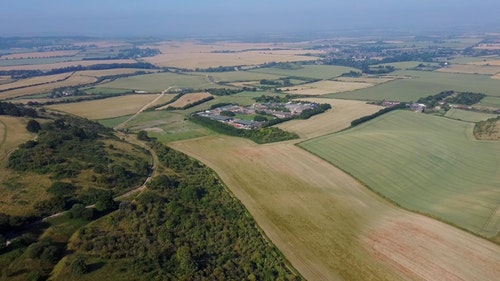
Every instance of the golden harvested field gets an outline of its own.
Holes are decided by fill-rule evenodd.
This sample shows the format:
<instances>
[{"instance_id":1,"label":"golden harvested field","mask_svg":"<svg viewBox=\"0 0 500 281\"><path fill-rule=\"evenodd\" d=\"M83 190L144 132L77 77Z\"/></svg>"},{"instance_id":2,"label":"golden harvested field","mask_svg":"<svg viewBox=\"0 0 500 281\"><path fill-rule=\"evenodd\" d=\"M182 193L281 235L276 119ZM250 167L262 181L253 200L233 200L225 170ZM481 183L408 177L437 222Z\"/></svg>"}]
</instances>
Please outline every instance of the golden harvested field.
<instances>
[{"instance_id":1,"label":"golden harvested field","mask_svg":"<svg viewBox=\"0 0 500 281\"><path fill-rule=\"evenodd\" d=\"M468 64L479 65L484 65L488 66L486 65L493 66L500 66L500 60L485 60L487 61L472 62Z\"/></svg>"},{"instance_id":2,"label":"golden harvested field","mask_svg":"<svg viewBox=\"0 0 500 281\"><path fill-rule=\"evenodd\" d=\"M300 49L300 45L290 44L283 45L279 44L248 44L223 42L211 44L204 44L193 42L167 42L162 44L149 46L161 50L162 54L153 57L143 58L144 61L163 67L175 67L189 69L225 66L252 65L262 64L267 62L308 61L317 59L313 56L305 56L305 54L317 54L321 52L317 51Z\"/></svg>"},{"instance_id":3,"label":"golden harvested field","mask_svg":"<svg viewBox=\"0 0 500 281\"><path fill-rule=\"evenodd\" d=\"M13 90L11 90L0 93L0 98L4 99L9 98L13 98L23 96L49 92L56 88L63 87L68 87L73 86L84 85L96 82L98 78L87 76L82 76L77 72L67 79L63 81L34 86Z\"/></svg>"},{"instance_id":4,"label":"golden harvested field","mask_svg":"<svg viewBox=\"0 0 500 281\"><path fill-rule=\"evenodd\" d=\"M0 85L0 91L3 91L9 89L29 86L34 85L44 84L58 81L63 80L67 78L73 74L74 73L62 73L60 74L51 75L45 76L41 76L30 78L18 80L14 82Z\"/></svg>"},{"instance_id":5,"label":"golden harvested field","mask_svg":"<svg viewBox=\"0 0 500 281\"><path fill-rule=\"evenodd\" d=\"M159 97L159 94L135 94L133 95L129 95L110 98L99 100L89 101L76 103L60 104L48 106L49 108L77 115L94 120L111 118L133 114L137 112L147 104Z\"/></svg>"},{"instance_id":6,"label":"golden harvested field","mask_svg":"<svg viewBox=\"0 0 500 281\"><path fill-rule=\"evenodd\" d=\"M452 64L451 66L443 68L438 69L435 71L441 72L454 73L477 74L482 74L491 75L496 74L500 72L500 64L498 65L489 65L467 64Z\"/></svg>"},{"instance_id":7,"label":"golden harvested field","mask_svg":"<svg viewBox=\"0 0 500 281\"><path fill-rule=\"evenodd\" d=\"M89 66L99 64L103 64L126 63L134 63L137 61L130 59L123 59L121 60L96 60L76 61L72 61L56 63L47 64L33 65L28 65L6 66L1 66L0 71L17 70L49 70L68 67L81 65L82 66Z\"/></svg>"},{"instance_id":8,"label":"golden harvested field","mask_svg":"<svg viewBox=\"0 0 500 281\"><path fill-rule=\"evenodd\" d=\"M307 120L293 120L277 125L280 128L284 130L296 133L303 139L309 139L344 129L350 126L351 121L360 117L369 115L381 109L383 107L368 104L362 101L342 100L319 98L310 98L306 99L302 99L310 102L323 103L329 103L333 108L324 113L314 116Z\"/></svg>"},{"instance_id":9,"label":"golden harvested field","mask_svg":"<svg viewBox=\"0 0 500 281\"><path fill-rule=\"evenodd\" d=\"M494 280L500 275L500 246L432 219L400 209L376 196L354 179L328 163L288 142L264 145L257 145L247 140L222 136L213 136L174 143L170 145L200 160L215 170L233 193L240 199L266 234L298 271L308 280ZM313 119L311 126L316 126Z\"/></svg>"},{"instance_id":10,"label":"golden harvested field","mask_svg":"<svg viewBox=\"0 0 500 281\"><path fill-rule=\"evenodd\" d=\"M5 55L0 56L0 59L17 59L38 58L45 58L56 57L73 56L80 52L80 50L69 50L65 51L56 51L38 52L20 53Z\"/></svg>"},{"instance_id":11,"label":"golden harvested field","mask_svg":"<svg viewBox=\"0 0 500 281\"><path fill-rule=\"evenodd\" d=\"M189 104L191 104L201 100L212 96L210 93L206 92L202 92L198 93L192 93L186 94L182 96L174 102L164 107L159 108L159 109L163 109L170 106L172 107L181 108Z\"/></svg>"},{"instance_id":12,"label":"golden harvested field","mask_svg":"<svg viewBox=\"0 0 500 281\"><path fill-rule=\"evenodd\" d=\"M280 89L285 92L290 94L311 95L323 95L351 91L371 87L375 85L374 83L348 82L323 80L317 82L283 88Z\"/></svg>"}]
</instances>

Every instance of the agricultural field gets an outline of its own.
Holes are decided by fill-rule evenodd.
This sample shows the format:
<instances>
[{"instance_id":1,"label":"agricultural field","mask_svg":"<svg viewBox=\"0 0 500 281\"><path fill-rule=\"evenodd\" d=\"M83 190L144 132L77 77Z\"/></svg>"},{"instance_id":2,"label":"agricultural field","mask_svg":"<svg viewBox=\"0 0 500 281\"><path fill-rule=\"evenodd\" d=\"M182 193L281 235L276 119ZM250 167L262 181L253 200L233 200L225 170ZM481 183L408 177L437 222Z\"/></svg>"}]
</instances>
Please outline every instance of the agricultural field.
<instances>
[{"instance_id":1,"label":"agricultural field","mask_svg":"<svg viewBox=\"0 0 500 281\"><path fill-rule=\"evenodd\" d=\"M164 109L170 106L173 107L177 108L181 108L190 104L192 104L202 100L213 96L210 93L206 92L201 92L199 93L191 93L182 95L181 97L172 103L167 105L163 107L158 108L158 110Z\"/></svg>"},{"instance_id":2,"label":"agricultural field","mask_svg":"<svg viewBox=\"0 0 500 281\"><path fill-rule=\"evenodd\" d=\"M30 78L18 80L14 82L0 85L0 92L6 91L9 89L27 87L35 85L46 84L61 81L66 79L75 73L68 72L70 73L65 73L43 76L42 76Z\"/></svg>"},{"instance_id":3,"label":"agricultural field","mask_svg":"<svg viewBox=\"0 0 500 281\"><path fill-rule=\"evenodd\" d=\"M108 83L101 84L95 89L104 88L124 89L137 90L142 90L153 93L156 92L160 92L170 87L202 89L213 88L220 88L221 86L216 84L212 84L205 76L178 74L170 72L158 73L121 78Z\"/></svg>"},{"instance_id":4,"label":"agricultural field","mask_svg":"<svg viewBox=\"0 0 500 281\"><path fill-rule=\"evenodd\" d=\"M305 95L319 95L334 94L344 92L348 92L360 89L368 88L374 86L375 84L363 82L353 82L337 81L323 80L321 81L288 87L280 88L283 92L290 94Z\"/></svg>"},{"instance_id":5,"label":"agricultural field","mask_svg":"<svg viewBox=\"0 0 500 281\"><path fill-rule=\"evenodd\" d=\"M374 87L332 95L327 95L330 97L361 100L395 100L408 102L417 100L420 98L436 94L442 91L452 90L466 92L483 93L490 96L500 96L500 92L498 90L500 86L500 80L492 79L488 76L484 75L462 74L433 72L421 71L397 71L391 74L398 76L411 78L398 79L390 82L381 84Z\"/></svg>"},{"instance_id":6,"label":"agricultural field","mask_svg":"<svg viewBox=\"0 0 500 281\"><path fill-rule=\"evenodd\" d=\"M489 119L498 116L497 114L492 114L477 112L458 109L451 109L446 112L445 117L462 121L469 122L477 122Z\"/></svg>"},{"instance_id":7,"label":"agricultural field","mask_svg":"<svg viewBox=\"0 0 500 281\"><path fill-rule=\"evenodd\" d=\"M356 180L328 163L290 143L258 145L246 140L218 135L172 143L168 145L200 160L215 170L228 187L246 207L266 234L301 274L308 280L418 280L425 279L454 280L493 280L500 272L500 247L487 241L435 220L402 210L373 194Z\"/></svg>"},{"instance_id":8,"label":"agricultural field","mask_svg":"<svg viewBox=\"0 0 500 281\"><path fill-rule=\"evenodd\" d=\"M215 67L224 66L240 66L257 65L265 63L274 62L313 61L318 58L312 55L320 53L320 51L300 49L302 46L298 44L288 44L284 45L276 44L246 44L226 42L208 44L204 44L196 42L165 42L146 47L159 48L162 54L152 57L144 58L145 61L161 67L174 67L184 69L190 69Z\"/></svg>"},{"instance_id":9,"label":"agricultural field","mask_svg":"<svg viewBox=\"0 0 500 281\"><path fill-rule=\"evenodd\" d=\"M322 137L302 143L301 147L325 159L354 177L382 196L409 210L427 214L487 238L493 238L500 232L500 214L498 210L500 199L500 143L477 142L472 135L473 124L461 122L444 118L405 111L389 113L372 121L343 132Z\"/></svg>"},{"instance_id":10,"label":"agricultural field","mask_svg":"<svg viewBox=\"0 0 500 281\"><path fill-rule=\"evenodd\" d=\"M396 62L374 65L374 67L381 66L392 66L396 68L396 69L405 70L415 68L421 64L422 64L427 67L428 66L434 67L440 65L437 63L432 63L417 61L406 61L404 62Z\"/></svg>"},{"instance_id":11,"label":"agricultural field","mask_svg":"<svg viewBox=\"0 0 500 281\"><path fill-rule=\"evenodd\" d=\"M453 64L449 66L435 70L439 72L454 73L474 74L487 75L494 75L498 73L500 73L500 65L496 66L488 65L466 64Z\"/></svg>"},{"instance_id":12,"label":"agricultural field","mask_svg":"<svg viewBox=\"0 0 500 281\"><path fill-rule=\"evenodd\" d=\"M230 83L241 82L258 81L263 79L272 80L276 80L281 78L285 78L287 76L264 73L260 73L249 71L232 71L228 72L214 72L210 73L194 72L193 75L208 76L212 76L217 83Z\"/></svg>"},{"instance_id":13,"label":"agricultural field","mask_svg":"<svg viewBox=\"0 0 500 281\"><path fill-rule=\"evenodd\" d=\"M40 85L26 87L18 89L10 90L1 93L1 97L4 99L12 98L16 98L29 95L45 93L51 92L54 88L77 86L81 86L93 83L97 81L97 78L88 76L82 76L77 72L74 73L68 78L63 81L57 82L48 83Z\"/></svg>"},{"instance_id":14,"label":"agricultural field","mask_svg":"<svg viewBox=\"0 0 500 281\"><path fill-rule=\"evenodd\" d=\"M0 60L11 60L22 59L41 58L62 57L74 56L75 55L81 51L79 50L68 50L64 51L58 51L36 52L27 52L19 53L4 55L0 56Z\"/></svg>"},{"instance_id":15,"label":"agricultural field","mask_svg":"<svg viewBox=\"0 0 500 281\"><path fill-rule=\"evenodd\" d=\"M290 69L284 68L260 68L249 71L251 72L271 74L283 76L288 76L301 77L313 79L322 79L322 80L335 78L338 77L344 73L347 73L351 71L360 71L354 68L341 66L321 65L305 65L291 64Z\"/></svg>"},{"instance_id":16,"label":"agricultural field","mask_svg":"<svg viewBox=\"0 0 500 281\"><path fill-rule=\"evenodd\" d=\"M293 120L277 125L280 129L298 134L303 139L308 139L321 136L333 132L342 130L349 127L352 120L375 113L382 108L379 106L371 105L361 101L341 100L318 98L299 99L310 102L315 102L320 104L327 103L331 105L332 109L306 120Z\"/></svg>"},{"instance_id":17,"label":"agricultural field","mask_svg":"<svg viewBox=\"0 0 500 281\"><path fill-rule=\"evenodd\" d=\"M100 64L104 64L127 63L136 63L136 60L126 59L120 60L101 60L69 61L52 63L34 64L21 65L5 66L0 66L0 71L17 70L49 70L68 67L81 65L82 66L88 66Z\"/></svg>"},{"instance_id":18,"label":"agricultural field","mask_svg":"<svg viewBox=\"0 0 500 281\"><path fill-rule=\"evenodd\" d=\"M97 100L88 101L76 103L71 103L59 104L47 106L48 108L81 116L93 120L106 119L128 115L136 113L138 111L147 104L159 97L159 94L135 94L131 95L128 95Z\"/></svg>"},{"instance_id":19,"label":"agricultural field","mask_svg":"<svg viewBox=\"0 0 500 281\"><path fill-rule=\"evenodd\" d=\"M481 100L480 105L483 107L487 107L500 108L500 97L496 97L488 96Z\"/></svg>"}]
</instances>

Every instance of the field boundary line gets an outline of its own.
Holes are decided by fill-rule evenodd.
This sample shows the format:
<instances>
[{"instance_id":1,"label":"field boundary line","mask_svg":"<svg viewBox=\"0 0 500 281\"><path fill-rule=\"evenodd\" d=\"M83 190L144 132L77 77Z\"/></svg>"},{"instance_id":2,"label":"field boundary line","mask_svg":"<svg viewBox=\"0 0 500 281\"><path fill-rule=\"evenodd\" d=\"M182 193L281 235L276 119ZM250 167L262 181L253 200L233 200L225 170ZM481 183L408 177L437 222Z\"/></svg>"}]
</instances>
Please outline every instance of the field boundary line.
<instances>
[{"instance_id":1,"label":"field boundary line","mask_svg":"<svg viewBox=\"0 0 500 281\"><path fill-rule=\"evenodd\" d=\"M396 207L409 212L427 217L466 232L491 243L498 245L500 245L500 243L495 242L491 240L486 237L462 227L447 221L443 219L421 211L417 210L413 210L402 206L396 202L387 197L373 189L368 185L350 173L319 155L308 150L300 146L301 143L307 141L305 140L294 145L307 152L319 158L342 171L347 175L351 177L372 193L375 196L387 202Z\"/></svg>"}]
</instances>

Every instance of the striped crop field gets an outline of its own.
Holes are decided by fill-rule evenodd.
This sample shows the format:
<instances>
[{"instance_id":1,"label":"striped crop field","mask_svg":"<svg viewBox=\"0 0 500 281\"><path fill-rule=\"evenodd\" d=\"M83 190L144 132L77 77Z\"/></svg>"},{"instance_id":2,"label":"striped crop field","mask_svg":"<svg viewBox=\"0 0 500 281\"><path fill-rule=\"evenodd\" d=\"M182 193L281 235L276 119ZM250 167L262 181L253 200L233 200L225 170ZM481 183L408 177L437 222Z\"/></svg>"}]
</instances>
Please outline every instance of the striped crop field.
<instances>
[{"instance_id":1,"label":"striped crop field","mask_svg":"<svg viewBox=\"0 0 500 281\"><path fill-rule=\"evenodd\" d=\"M410 77L412 78L399 79L372 87L338 94L332 94L331 97L347 99L368 100L384 100L415 101L423 97L436 94L443 91L452 90L466 92L482 93L491 96L499 96L500 80L496 79L492 79L489 75L483 75L419 71L413 71L403 70L392 73L393 75L401 77Z\"/></svg>"},{"instance_id":2,"label":"striped crop field","mask_svg":"<svg viewBox=\"0 0 500 281\"><path fill-rule=\"evenodd\" d=\"M231 191L244 205L269 238L280 250L295 268L308 280L454 280L493 280L500 275L500 246L471 234L430 218L403 210L382 199L336 167L289 142L258 145L245 139L216 135L170 143L170 146L200 160L218 173L221 179ZM318 120L305 120L314 123Z\"/></svg>"},{"instance_id":3,"label":"striped crop field","mask_svg":"<svg viewBox=\"0 0 500 281\"><path fill-rule=\"evenodd\" d=\"M328 161L355 177L379 194L407 209L427 214L487 238L495 239L500 230L500 142L477 142L472 134L474 124L433 116L403 111L395 111L382 116L372 121L346 131L328 135L301 143L300 146Z\"/></svg>"},{"instance_id":4,"label":"striped crop field","mask_svg":"<svg viewBox=\"0 0 500 281\"><path fill-rule=\"evenodd\" d=\"M458 109L451 109L446 112L445 116L449 118L467 122L477 122L497 117L499 114L493 114L478 112L471 111Z\"/></svg>"},{"instance_id":5,"label":"striped crop field","mask_svg":"<svg viewBox=\"0 0 500 281\"><path fill-rule=\"evenodd\" d=\"M279 68L275 68L271 67L267 68L259 68L255 70L252 70L249 72L264 73L285 76L297 77L301 77L313 79L330 79L338 77L344 73L352 71L359 71L361 70L349 67L328 65L304 65L300 66L298 65L294 68L289 69Z\"/></svg>"}]
</instances>

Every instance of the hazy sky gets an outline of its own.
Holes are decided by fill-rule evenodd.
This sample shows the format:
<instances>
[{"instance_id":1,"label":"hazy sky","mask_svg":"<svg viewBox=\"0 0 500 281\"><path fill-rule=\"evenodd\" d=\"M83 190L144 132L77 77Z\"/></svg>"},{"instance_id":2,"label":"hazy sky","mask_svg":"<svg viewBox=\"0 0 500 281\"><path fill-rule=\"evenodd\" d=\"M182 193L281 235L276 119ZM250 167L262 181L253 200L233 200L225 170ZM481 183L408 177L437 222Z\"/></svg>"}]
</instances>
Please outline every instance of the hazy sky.
<instances>
[{"instance_id":1,"label":"hazy sky","mask_svg":"<svg viewBox=\"0 0 500 281\"><path fill-rule=\"evenodd\" d=\"M0 36L23 35L51 35L148 36L176 35L284 33L357 29L380 28L428 30L469 26L489 26L491 32L500 27L500 0L350 0L346 1L328 0L178 0L6 0L0 0Z\"/></svg>"}]
</instances>

